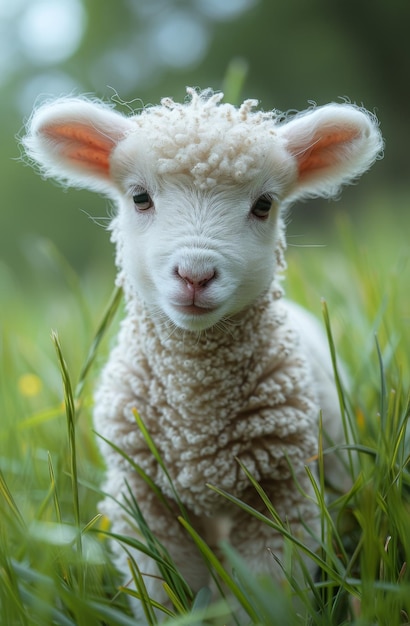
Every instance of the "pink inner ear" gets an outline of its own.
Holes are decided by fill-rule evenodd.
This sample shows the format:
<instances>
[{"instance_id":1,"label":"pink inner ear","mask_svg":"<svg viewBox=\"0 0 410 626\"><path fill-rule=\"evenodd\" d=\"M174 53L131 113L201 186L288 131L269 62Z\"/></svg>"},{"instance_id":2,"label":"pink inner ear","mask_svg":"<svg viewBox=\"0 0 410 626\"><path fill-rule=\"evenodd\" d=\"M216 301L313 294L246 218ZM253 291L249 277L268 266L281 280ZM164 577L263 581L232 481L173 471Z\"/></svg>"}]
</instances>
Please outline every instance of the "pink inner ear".
<instances>
[{"instance_id":1,"label":"pink inner ear","mask_svg":"<svg viewBox=\"0 0 410 626\"><path fill-rule=\"evenodd\" d=\"M310 173L326 168L330 168L339 162L340 158L339 148L343 148L343 144L348 144L358 136L358 131L351 129L341 129L341 130L330 132L315 139L309 147L295 154L298 163L299 175L302 178Z\"/></svg>"},{"instance_id":2,"label":"pink inner ear","mask_svg":"<svg viewBox=\"0 0 410 626\"><path fill-rule=\"evenodd\" d=\"M109 158L114 144L113 140L100 133L96 130L85 125L79 124L72 125L68 124L55 124L47 129L47 135L51 137L55 142L63 146L61 151L63 156L72 160L78 161L93 169L108 173L110 166Z\"/></svg>"},{"instance_id":3,"label":"pink inner ear","mask_svg":"<svg viewBox=\"0 0 410 626\"><path fill-rule=\"evenodd\" d=\"M104 171L106 173L108 173L110 168L109 159L109 153L97 150L90 147L77 147L79 148L67 150L67 154L70 158L81 162L96 169Z\"/></svg>"}]
</instances>

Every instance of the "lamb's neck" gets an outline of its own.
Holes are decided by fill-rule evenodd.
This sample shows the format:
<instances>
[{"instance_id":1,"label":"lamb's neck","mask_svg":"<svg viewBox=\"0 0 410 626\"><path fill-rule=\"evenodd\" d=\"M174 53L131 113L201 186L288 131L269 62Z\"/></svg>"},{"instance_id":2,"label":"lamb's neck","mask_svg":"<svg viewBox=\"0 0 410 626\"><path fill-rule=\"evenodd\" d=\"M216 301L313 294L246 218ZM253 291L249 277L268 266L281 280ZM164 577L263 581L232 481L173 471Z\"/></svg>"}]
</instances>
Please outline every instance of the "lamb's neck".
<instances>
[{"instance_id":1,"label":"lamb's neck","mask_svg":"<svg viewBox=\"0 0 410 626\"><path fill-rule=\"evenodd\" d=\"M150 389L156 388L155 399L157 406L164 403L176 410L182 420L203 419L205 410L210 410L223 423L229 416L233 406L245 404L261 380L287 357L294 344L295 339L287 326L282 308L278 305L279 291L274 290L262 296L248 310L226 325L198 334L171 329L161 321L152 319L142 306L134 318L135 322L133 340L137 341L149 370L147 374L150 378Z\"/></svg>"},{"instance_id":2,"label":"lamb's neck","mask_svg":"<svg viewBox=\"0 0 410 626\"><path fill-rule=\"evenodd\" d=\"M209 354L214 354L216 350L228 350L234 354L239 350L242 359L247 347L252 351L256 336L262 332L265 340L268 333L267 325L276 327L282 323L283 314L282 309L277 306L277 301L283 296L280 288L270 290L259 297L256 302L245 311L230 318L222 321L211 328L198 332L189 331L178 328L171 322L162 317L152 317L143 304L139 303L137 315L144 350L148 355L153 355L151 342L160 342L161 350L156 352L161 360L165 353L176 354L195 361Z\"/></svg>"}]
</instances>

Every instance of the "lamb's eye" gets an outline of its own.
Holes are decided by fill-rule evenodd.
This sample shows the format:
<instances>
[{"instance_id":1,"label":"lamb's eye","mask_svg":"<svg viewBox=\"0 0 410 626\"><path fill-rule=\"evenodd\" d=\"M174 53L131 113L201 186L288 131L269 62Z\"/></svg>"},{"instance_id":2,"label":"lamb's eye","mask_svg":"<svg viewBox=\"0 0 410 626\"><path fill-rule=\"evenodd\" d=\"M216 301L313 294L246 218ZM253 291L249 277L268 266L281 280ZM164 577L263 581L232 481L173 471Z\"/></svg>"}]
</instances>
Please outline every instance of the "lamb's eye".
<instances>
[{"instance_id":1,"label":"lamb's eye","mask_svg":"<svg viewBox=\"0 0 410 626\"><path fill-rule=\"evenodd\" d=\"M144 211L148 210L153 207L153 202L150 195L145 191L141 191L133 194L133 201L136 208L140 211Z\"/></svg>"},{"instance_id":2,"label":"lamb's eye","mask_svg":"<svg viewBox=\"0 0 410 626\"><path fill-rule=\"evenodd\" d=\"M260 219L267 219L272 205L272 198L266 194L261 196L253 203L251 210L251 214L255 216Z\"/></svg>"}]
</instances>

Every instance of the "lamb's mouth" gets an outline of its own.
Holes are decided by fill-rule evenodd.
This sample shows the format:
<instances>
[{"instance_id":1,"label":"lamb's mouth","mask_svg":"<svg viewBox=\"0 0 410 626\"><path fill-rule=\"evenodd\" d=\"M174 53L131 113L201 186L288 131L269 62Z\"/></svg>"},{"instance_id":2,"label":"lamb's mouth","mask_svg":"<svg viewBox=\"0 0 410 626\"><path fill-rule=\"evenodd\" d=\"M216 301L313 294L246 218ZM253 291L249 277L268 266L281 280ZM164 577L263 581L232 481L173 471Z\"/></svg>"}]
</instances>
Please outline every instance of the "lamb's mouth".
<instances>
[{"instance_id":1,"label":"lamb's mouth","mask_svg":"<svg viewBox=\"0 0 410 626\"><path fill-rule=\"evenodd\" d=\"M178 312L193 315L205 315L214 311L216 309L215 308L199 306L194 304L189 304L191 305L179 305L175 307L178 311Z\"/></svg>"}]
</instances>

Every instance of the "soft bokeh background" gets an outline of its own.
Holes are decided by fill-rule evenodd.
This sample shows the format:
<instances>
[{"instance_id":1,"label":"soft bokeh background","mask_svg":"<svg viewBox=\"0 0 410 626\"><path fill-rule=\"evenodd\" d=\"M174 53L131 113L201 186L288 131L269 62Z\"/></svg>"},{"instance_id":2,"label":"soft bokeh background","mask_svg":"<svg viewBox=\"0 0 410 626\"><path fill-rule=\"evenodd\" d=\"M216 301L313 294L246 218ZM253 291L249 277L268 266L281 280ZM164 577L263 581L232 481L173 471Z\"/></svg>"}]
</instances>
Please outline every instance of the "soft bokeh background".
<instances>
[{"instance_id":1,"label":"soft bokeh background","mask_svg":"<svg viewBox=\"0 0 410 626\"><path fill-rule=\"evenodd\" d=\"M407 618L393 607L409 596L409 575L393 547L403 545L404 562L409 562L408 500L394 507L401 483L408 485L408 453L410 437L402 447L408 410L410 323L410 224L408 175L410 26L410 0L80 0L0 0L0 585L0 623L46 623L47 606L64 610L69 621L81 611L78 623L97 623L83 611L81 585L86 582L88 597L117 598L116 582L110 579L101 534L98 555L88 554L79 568L79 551L55 545L55 534L49 530L81 528L82 536L95 518L104 463L97 451L91 420L92 391L122 314L99 326L112 289L114 276L113 253L105 227L112 208L108 201L85 191L65 190L40 176L21 159L18 139L35 104L55 95L89 93L115 102L123 113L168 96L183 100L186 85L222 89L235 99L235 74L246 74L240 98L259 98L263 109L303 110L313 101L321 104L346 98L377 113L386 142L385 156L357 184L346 189L338 202L313 200L293 207L289 229L287 293L321 317L321 297L327 301L338 355L345 362L350 376L348 403L356 437L353 441L375 453L357 456L366 477L372 470L371 458L376 458L374 477L344 501L348 517L362 520L363 532L342 521L343 542L362 563L364 574L356 592L368 623L401 623ZM76 401L64 402L60 367L49 329L58 331L65 363ZM323 587L329 618L319 612L316 623L341 624L331 601L333 587ZM66 571L72 568L71 607L68 596ZM46 604L26 601L27 593L43 598ZM357 563L344 579L350 590ZM339 552L338 543L329 538L325 544ZM374 583L379 572L387 586ZM291 596L281 587L280 595L286 600ZM20 566L9 576L11 562ZM336 605L344 594L334 593ZM393 541L386 543L386 528ZM394 436L400 430L401 444ZM101 344L92 339L105 337Z\"/></svg>"},{"instance_id":2,"label":"soft bokeh background","mask_svg":"<svg viewBox=\"0 0 410 626\"><path fill-rule=\"evenodd\" d=\"M394 220L400 220L407 203L407 140L410 123L408 107L410 47L408 33L410 21L410 3L404 0L345 1L309 0L116 0L0 0L0 148L1 170L0 259L8 274L23 280L37 275L35 265L45 240L51 240L78 271L95 263L110 272L112 254L104 228L98 228L89 215L103 225L110 208L105 200L83 191L63 191L52 183L43 181L33 170L21 163L17 137L36 102L51 96L72 93L92 93L104 99L129 102L136 110L144 103L157 103L163 95L184 99L186 85L223 89L227 69L233 61L248 66L248 73L241 96L257 98L265 109L302 110L312 101L322 104L345 97L376 112L380 120L386 140L386 155L357 186L347 190L338 205L312 201L294 210L292 228L302 243L321 243L318 227L334 228L334 211L342 209L350 212L354 220L384 206Z\"/></svg>"}]
</instances>

